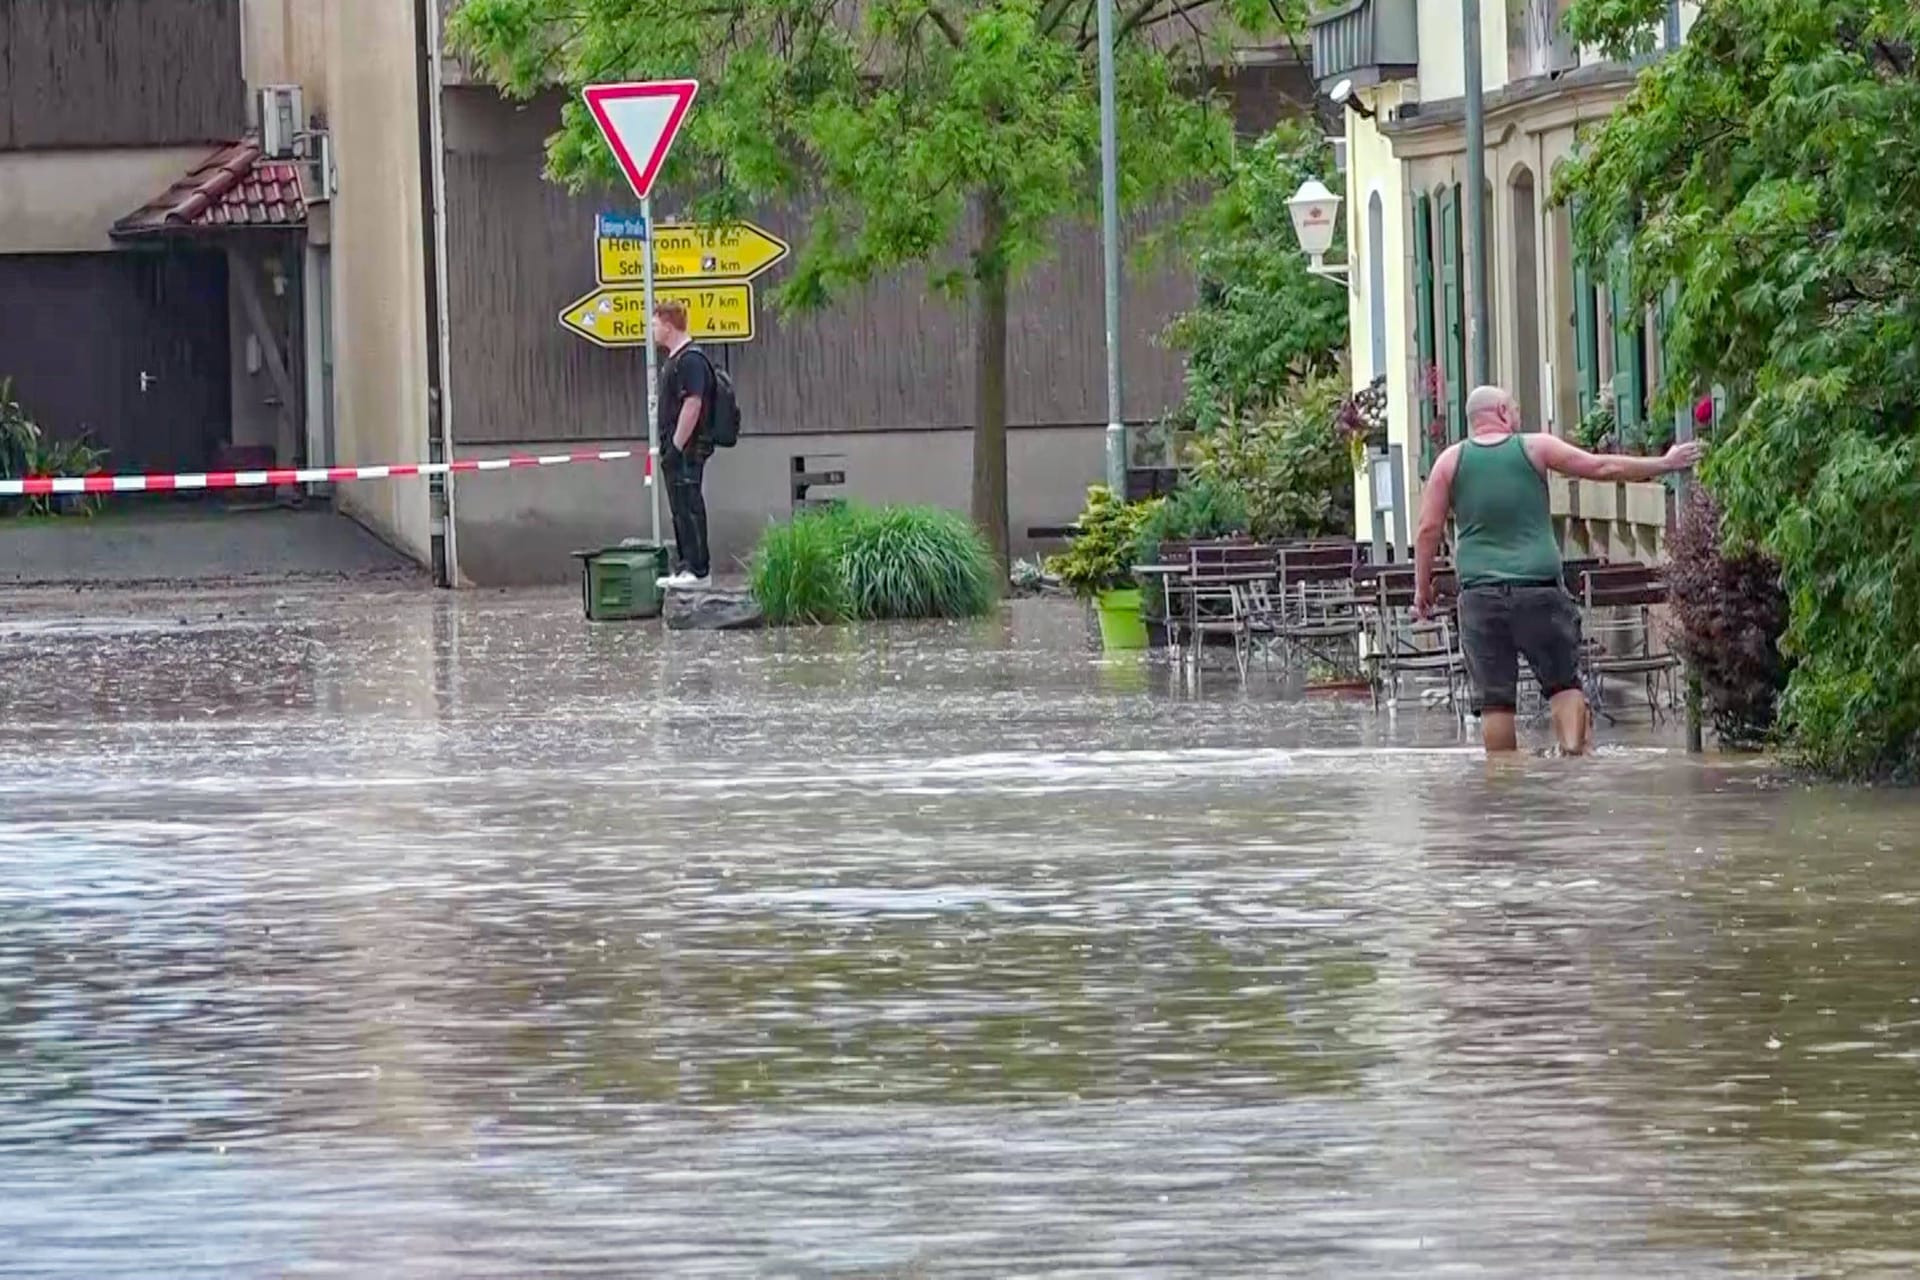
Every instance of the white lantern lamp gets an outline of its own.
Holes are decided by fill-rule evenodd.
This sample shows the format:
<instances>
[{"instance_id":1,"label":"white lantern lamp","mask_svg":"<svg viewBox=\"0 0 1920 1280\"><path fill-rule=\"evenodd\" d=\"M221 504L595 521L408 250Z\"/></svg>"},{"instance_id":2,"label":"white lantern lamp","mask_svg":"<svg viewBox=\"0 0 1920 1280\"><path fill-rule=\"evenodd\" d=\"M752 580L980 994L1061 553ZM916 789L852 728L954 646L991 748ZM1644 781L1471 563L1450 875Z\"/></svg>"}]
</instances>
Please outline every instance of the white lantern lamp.
<instances>
[{"instance_id":1,"label":"white lantern lamp","mask_svg":"<svg viewBox=\"0 0 1920 1280\"><path fill-rule=\"evenodd\" d=\"M1348 280L1348 267L1344 264L1327 264L1323 259L1332 246L1342 199L1317 179L1308 179L1286 204L1301 248L1309 257L1309 273L1342 282Z\"/></svg>"}]
</instances>

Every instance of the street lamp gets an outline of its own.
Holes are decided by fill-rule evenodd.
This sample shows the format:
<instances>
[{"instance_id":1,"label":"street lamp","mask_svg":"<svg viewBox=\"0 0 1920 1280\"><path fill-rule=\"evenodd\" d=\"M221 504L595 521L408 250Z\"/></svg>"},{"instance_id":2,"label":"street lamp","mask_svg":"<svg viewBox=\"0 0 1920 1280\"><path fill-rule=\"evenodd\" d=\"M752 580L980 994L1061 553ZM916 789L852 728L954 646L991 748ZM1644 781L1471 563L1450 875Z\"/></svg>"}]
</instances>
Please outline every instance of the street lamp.
<instances>
[{"instance_id":1,"label":"street lamp","mask_svg":"<svg viewBox=\"0 0 1920 1280\"><path fill-rule=\"evenodd\" d=\"M1308 273L1344 283L1350 278L1348 264L1327 264L1323 259L1331 247L1342 200L1317 179L1309 178L1286 204L1302 251L1309 256Z\"/></svg>"},{"instance_id":2,"label":"street lamp","mask_svg":"<svg viewBox=\"0 0 1920 1280\"><path fill-rule=\"evenodd\" d=\"M1101 130L1101 169L1102 240L1105 283L1104 313L1107 385L1106 470L1109 490L1125 498L1128 455L1122 404L1120 352L1120 294L1121 282L1117 137L1114 0L1097 0L1097 25Z\"/></svg>"}]
</instances>

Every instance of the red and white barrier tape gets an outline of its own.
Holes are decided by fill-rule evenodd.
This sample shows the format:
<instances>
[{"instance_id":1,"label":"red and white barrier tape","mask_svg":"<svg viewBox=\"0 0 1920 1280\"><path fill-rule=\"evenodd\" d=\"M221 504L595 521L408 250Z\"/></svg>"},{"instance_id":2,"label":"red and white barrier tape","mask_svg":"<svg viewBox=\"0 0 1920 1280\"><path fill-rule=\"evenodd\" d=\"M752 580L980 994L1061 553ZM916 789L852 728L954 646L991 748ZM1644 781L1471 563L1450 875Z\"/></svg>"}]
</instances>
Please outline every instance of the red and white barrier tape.
<instances>
[{"instance_id":1,"label":"red and white barrier tape","mask_svg":"<svg viewBox=\"0 0 1920 1280\"><path fill-rule=\"evenodd\" d=\"M0 479L0 496L31 496L224 489L405 478L623 460L645 455L637 450L602 450L540 455L512 455L497 458L463 459L448 463L416 463L367 466L164 474L96 475L80 477L32 477L24 479ZM652 467L647 465L646 483L652 484Z\"/></svg>"}]
</instances>

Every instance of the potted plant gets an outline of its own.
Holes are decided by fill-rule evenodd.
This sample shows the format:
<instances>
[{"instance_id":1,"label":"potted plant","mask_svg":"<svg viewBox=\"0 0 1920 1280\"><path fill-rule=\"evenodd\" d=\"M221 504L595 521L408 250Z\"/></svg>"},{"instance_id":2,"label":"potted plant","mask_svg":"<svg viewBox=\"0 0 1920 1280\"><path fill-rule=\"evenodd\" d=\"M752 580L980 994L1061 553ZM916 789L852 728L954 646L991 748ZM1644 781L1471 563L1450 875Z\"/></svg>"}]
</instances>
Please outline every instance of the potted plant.
<instances>
[{"instance_id":1,"label":"potted plant","mask_svg":"<svg viewBox=\"0 0 1920 1280\"><path fill-rule=\"evenodd\" d=\"M1338 429L1352 451L1355 470L1363 469L1368 452L1383 453L1388 449L1387 390L1384 376L1378 376L1365 388L1353 393L1342 401L1336 413Z\"/></svg>"},{"instance_id":2,"label":"potted plant","mask_svg":"<svg viewBox=\"0 0 1920 1280\"><path fill-rule=\"evenodd\" d=\"M1103 645L1109 651L1146 649L1149 637L1141 610L1142 595L1133 568L1142 525L1161 506L1158 500L1129 505L1103 485L1089 488L1087 503L1076 523L1077 533L1064 553L1049 560L1047 570L1077 597L1092 602L1097 609Z\"/></svg>"},{"instance_id":3,"label":"potted plant","mask_svg":"<svg viewBox=\"0 0 1920 1280\"><path fill-rule=\"evenodd\" d=\"M1573 434L1573 443L1590 452L1600 453L1617 451L1618 437L1616 416L1611 395L1605 392L1576 424Z\"/></svg>"}]
</instances>

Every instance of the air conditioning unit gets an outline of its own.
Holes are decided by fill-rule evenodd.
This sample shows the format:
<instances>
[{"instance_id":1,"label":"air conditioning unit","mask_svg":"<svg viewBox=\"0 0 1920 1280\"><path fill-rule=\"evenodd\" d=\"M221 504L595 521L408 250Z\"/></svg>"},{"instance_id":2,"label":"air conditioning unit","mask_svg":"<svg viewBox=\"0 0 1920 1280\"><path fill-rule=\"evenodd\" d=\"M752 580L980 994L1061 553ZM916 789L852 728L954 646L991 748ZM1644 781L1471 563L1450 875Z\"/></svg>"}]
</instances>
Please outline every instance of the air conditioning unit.
<instances>
[{"instance_id":1,"label":"air conditioning unit","mask_svg":"<svg viewBox=\"0 0 1920 1280\"><path fill-rule=\"evenodd\" d=\"M296 85L270 85L260 88L258 95L260 134L263 156L274 159L292 159L298 154L300 138L306 127L302 89Z\"/></svg>"}]
</instances>

